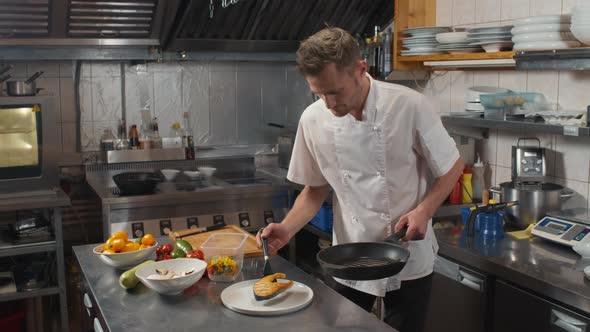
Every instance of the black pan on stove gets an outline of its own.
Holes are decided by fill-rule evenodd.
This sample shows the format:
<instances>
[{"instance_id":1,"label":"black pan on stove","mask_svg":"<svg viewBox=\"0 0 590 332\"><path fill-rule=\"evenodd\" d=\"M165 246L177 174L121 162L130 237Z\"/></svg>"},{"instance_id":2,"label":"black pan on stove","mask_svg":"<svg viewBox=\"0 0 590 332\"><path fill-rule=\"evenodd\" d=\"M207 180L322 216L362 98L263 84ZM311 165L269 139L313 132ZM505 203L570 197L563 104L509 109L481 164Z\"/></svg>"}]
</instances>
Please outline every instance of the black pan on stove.
<instances>
[{"instance_id":1,"label":"black pan on stove","mask_svg":"<svg viewBox=\"0 0 590 332\"><path fill-rule=\"evenodd\" d=\"M163 181L162 177L155 173L151 172L123 172L112 177L119 190L121 195L145 195L153 193L158 183Z\"/></svg>"}]
</instances>

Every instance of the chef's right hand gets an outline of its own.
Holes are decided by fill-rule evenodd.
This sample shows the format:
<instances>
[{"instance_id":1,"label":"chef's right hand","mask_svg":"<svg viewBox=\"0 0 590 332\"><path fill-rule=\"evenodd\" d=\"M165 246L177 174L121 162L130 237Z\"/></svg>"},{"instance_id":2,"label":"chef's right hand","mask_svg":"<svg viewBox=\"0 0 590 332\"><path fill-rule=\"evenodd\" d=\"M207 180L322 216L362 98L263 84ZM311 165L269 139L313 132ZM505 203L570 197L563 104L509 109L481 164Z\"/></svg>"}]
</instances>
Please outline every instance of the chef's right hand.
<instances>
[{"instance_id":1,"label":"chef's right hand","mask_svg":"<svg viewBox=\"0 0 590 332\"><path fill-rule=\"evenodd\" d=\"M290 238L289 232L286 225L278 223L271 223L263 229L263 231L257 233L256 237L258 248L261 248L262 245L261 238L267 238L268 242L269 251L276 252L284 246L289 242Z\"/></svg>"}]
</instances>

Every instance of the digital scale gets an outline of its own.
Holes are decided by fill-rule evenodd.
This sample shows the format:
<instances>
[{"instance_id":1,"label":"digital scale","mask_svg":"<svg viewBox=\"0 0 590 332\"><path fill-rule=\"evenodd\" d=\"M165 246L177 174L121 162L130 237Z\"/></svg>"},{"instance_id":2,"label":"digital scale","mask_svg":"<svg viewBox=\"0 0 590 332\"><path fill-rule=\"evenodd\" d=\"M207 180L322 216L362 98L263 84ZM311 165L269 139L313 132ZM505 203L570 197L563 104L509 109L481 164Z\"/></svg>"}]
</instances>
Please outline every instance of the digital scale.
<instances>
[{"instance_id":1,"label":"digital scale","mask_svg":"<svg viewBox=\"0 0 590 332\"><path fill-rule=\"evenodd\" d=\"M550 241L572 247L576 244L582 242L590 241L590 236L587 235L590 233L590 209L582 208L571 209L548 213L546 217L537 222L531 232L534 235Z\"/></svg>"}]
</instances>

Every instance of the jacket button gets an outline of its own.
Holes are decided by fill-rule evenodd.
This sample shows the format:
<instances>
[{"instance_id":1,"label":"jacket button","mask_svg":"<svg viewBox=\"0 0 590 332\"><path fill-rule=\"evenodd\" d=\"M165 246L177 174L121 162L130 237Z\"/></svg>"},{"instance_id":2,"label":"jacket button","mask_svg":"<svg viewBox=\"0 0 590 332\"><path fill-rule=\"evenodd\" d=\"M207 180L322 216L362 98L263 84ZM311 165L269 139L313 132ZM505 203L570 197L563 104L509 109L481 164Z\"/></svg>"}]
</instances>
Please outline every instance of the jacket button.
<instances>
[{"instance_id":1,"label":"jacket button","mask_svg":"<svg viewBox=\"0 0 590 332\"><path fill-rule=\"evenodd\" d=\"M384 175L384 173L382 171L378 171L377 174L378 177L383 177Z\"/></svg>"},{"instance_id":2,"label":"jacket button","mask_svg":"<svg viewBox=\"0 0 590 332\"><path fill-rule=\"evenodd\" d=\"M377 132L379 131L379 128L376 126L375 127L374 125L373 130Z\"/></svg>"},{"instance_id":3,"label":"jacket button","mask_svg":"<svg viewBox=\"0 0 590 332\"><path fill-rule=\"evenodd\" d=\"M355 223L355 224L359 222L358 218L355 216L353 216L352 219L353 223Z\"/></svg>"}]
</instances>

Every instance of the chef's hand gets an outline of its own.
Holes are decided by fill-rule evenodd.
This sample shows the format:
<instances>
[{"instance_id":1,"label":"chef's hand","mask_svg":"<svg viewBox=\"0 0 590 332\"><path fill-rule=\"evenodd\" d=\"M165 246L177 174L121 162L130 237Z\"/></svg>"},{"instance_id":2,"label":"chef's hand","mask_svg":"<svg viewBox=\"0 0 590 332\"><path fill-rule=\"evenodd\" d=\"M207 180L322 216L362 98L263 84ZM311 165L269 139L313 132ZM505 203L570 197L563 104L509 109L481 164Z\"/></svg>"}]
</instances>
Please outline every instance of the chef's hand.
<instances>
[{"instance_id":1,"label":"chef's hand","mask_svg":"<svg viewBox=\"0 0 590 332\"><path fill-rule=\"evenodd\" d=\"M403 239L404 241L419 240L423 240L426 234L429 218L427 214L418 210L419 209L414 209L406 214L401 216L398 222L394 226L394 232L400 231L403 227L407 227L406 234Z\"/></svg>"},{"instance_id":2,"label":"chef's hand","mask_svg":"<svg viewBox=\"0 0 590 332\"><path fill-rule=\"evenodd\" d=\"M277 251L289 242L290 238L288 228L287 230L286 225L278 223L271 223L263 229L263 231L257 233L256 237L258 248L261 248L262 245L261 238L267 238L268 242L269 251Z\"/></svg>"}]
</instances>

